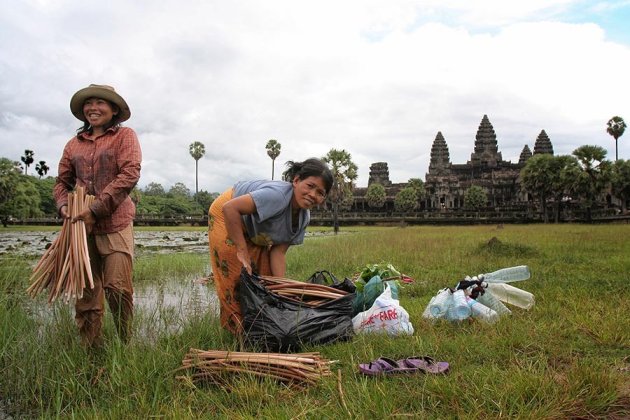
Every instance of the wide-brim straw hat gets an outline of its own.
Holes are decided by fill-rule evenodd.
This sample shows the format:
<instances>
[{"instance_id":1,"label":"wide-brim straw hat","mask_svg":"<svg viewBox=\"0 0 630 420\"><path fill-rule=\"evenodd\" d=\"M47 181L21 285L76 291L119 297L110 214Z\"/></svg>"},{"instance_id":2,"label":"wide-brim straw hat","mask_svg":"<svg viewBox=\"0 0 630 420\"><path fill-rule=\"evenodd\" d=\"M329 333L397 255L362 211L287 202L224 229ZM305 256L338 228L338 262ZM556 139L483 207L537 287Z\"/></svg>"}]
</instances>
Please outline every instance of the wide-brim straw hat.
<instances>
[{"instance_id":1,"label":"wide-brim straw hat","mask_svg":"<svg viewBox=\"0 0 630 420\"><path fill-rule=\"evenodd\" d=\"M90 98L98 98L106 100L116 105L119 109L118 118L118 122L122 122L128 120L131 115L130 109L125 100L117 93L113 87L106 85L91 84L87 87L79 90L72 97L70 103L70 108L73 115L80 120L86 122L86 119L83 112L83 106L85 101Z\"/></svg>"}]
</instances>

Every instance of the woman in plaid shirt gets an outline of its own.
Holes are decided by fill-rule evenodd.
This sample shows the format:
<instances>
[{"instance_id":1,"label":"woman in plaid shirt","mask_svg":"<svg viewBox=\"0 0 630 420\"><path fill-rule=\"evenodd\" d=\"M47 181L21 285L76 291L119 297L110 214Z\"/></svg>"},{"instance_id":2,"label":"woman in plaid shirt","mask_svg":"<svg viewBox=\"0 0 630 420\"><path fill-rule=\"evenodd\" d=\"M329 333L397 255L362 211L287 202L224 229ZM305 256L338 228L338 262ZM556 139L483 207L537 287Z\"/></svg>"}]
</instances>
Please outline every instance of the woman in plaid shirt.
<instances>
[{"instance_id":1,"label":"woman in plaid shirt","mask_svg":"<svg viewBox=\"0 0 630 420\"><path fill-rule=\"evenodd\" d=\"M133 295L132 278L134 245L133 224L135 205L129 195L139 179L141 166L141 150L135 131L119 124L130 118L130 110L126 102L112 87L104 85L91 85L74 93L70 103L71 112L84 124L66 145L59 163L58 176L53 192L60 216L68 218L68 192L79 186L84 187L87 194L95 195L95 199L91 207L72 220L84 220L88 234L88 246L95 288L85 288L82 298L75 303L76 319L82 342L90 347L100 347L103 342L101 330L105 298L113 315L118 334L123 342L128 342L133 312Z\"/></svg>"}]
</instances>

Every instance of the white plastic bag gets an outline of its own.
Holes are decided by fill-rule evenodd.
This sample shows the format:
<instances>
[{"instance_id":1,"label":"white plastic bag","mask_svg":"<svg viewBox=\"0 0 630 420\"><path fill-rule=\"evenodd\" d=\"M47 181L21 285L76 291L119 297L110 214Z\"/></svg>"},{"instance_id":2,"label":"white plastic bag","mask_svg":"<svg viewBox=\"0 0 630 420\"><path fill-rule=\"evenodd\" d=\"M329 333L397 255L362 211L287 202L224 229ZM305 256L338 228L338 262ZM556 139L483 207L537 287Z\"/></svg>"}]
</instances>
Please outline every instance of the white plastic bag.
<instances>
[{"instance_id":1,"label":"white plastic bag","mask_svg":"<svg viewBox=\"0 0 630 420\"><path fill-rule=\"evenodd\" d=\"M386 333L390 335L412 335L414 330L409 318L407 311L400 305L398 300L392 298L390 286L388 285L380 296L378 296L373 305L368 310L358 313L352 320L355 333Z\"/></svg>"}]
</instances>

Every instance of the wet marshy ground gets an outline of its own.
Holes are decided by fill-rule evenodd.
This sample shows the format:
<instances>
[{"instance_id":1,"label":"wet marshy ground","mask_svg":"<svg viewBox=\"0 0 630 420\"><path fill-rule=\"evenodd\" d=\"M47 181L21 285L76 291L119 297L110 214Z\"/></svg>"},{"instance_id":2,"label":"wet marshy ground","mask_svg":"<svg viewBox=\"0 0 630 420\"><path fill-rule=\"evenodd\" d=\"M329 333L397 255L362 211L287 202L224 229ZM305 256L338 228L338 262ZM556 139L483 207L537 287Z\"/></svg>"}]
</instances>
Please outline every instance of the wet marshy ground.
<instances>
[{"instance_id":1,"label":"wet marshy ground","mask_svg":"<svg viewBox=\"0 0 630 420\"><path fill-rule=\"evenodd\" d=\"M218 314L218 302L213 284L206 279L195 276L174 276L170 278L164 278L151 282L134 283L134 300L137 336L152 340L163 334L169 335L178 332L189 319L205 315L209 312ZM185 253L208 254L207 231L135 231L134 235L136 246L136 257L154 254ZM32 259L34 264L57 237L59 231L0 231L0 256L9 257L0 263L8 265L14 256ZM60 300L51 305L46 304L47 291L43 291L33 302L32 313L44 325L56 318L55 313L63 309L66 304ZM68 305L73 314L73 304Z\"/></svg>"},{"instance_id":2,"label":"wet marshy ground","mask_svg":"<svg viewBox=\"0 0 630 420\"><path fill-rule=\"evenodd\" d=\"M136 246L136 253L140 255L147 253L168 253L181 252L208 253L208 240L206 231L135 231L134 235ZM9 254L24 256L41 256L58 235L59 231L5 231L0 233L0 255Z\"/></svg>"},{"instance_id":3,"label":"wet marshy ground","mask_svg":"<svg viewBox=\"0 0 630 420\"><path fill-rule=\"evenodd\" d=\"M134 284L134 302L136 316L144 322L134 322L141 330L137 332L138 336L152 339L165 333L170 334L177 332L190 318L201 316L210 312L219 314L219 305L214 285L203 278L186 276L182 277L175 276L149 283L143 282ZM208 239L206 231L138 231L134 232L136 257L148 256L154 254L173 254L177 253L208 254ZM9 265L12 257L32 259L34 265L58 236L59 231L6 231L0 231L0 256L9 257L0 263ZM46 305L46 296L39 296L31 309L35 316L41 319L44 324L55 318L55 313L65 304L59 301L51 305ZM309 232L307 236L322 236L328 234L323 232ZM205 275L210 274L208 269Z\"/></svg>"},{"instance_id":4,"label":"wet marshy ground","mask_svg":"<svg viewBox=\"0 0 630 420\"><path fill-rule=\"evenodd\" d=\"M147 327L137 332L139 336L153 340L161 335L168 335L179 332L190 318L201 318L209 312L218 316L219 312L219 304L215 289L212 284L207 284L205 279L190 279L169 281L158 284L146 284L135 288L134 295L134 303L139 315L144 318L144 322L136 324Z\"/></svg>"},{"instance_id":5,"label":"wet marshy ground","mask_svg":"<svg viewBox=\"0 0 630 420\"><path fill-rule=\"evenodd\" d=\"M142 284L134 287L134 335L138 338L154 342L160 337L171 335L180 332L187 322L194 318L201 318L209 313L219 316L219 304L214 287L202 279L185 278L187 279L172 279L153 284ZM29 303L29 311L44 329L57 319L61 312L70 311L65 316L74 317L74 306L72 301L69 303L59 300L50 305L46 303L46 291ZM106 306L106 318L109 311Z\"/></svg>"},{"instance_id":6,"label":"wet marshy ground","mask_svg":"<svg viewBox=\"0 0 630 420\"><path fill-rule=\"evenodd\" d=\"M136 255L143 255L153 253L174 253L178 252L197 253L208 253L208 238L207 231L153 231L135 230L134 234ZM17 231L5 230L0 232L0 256L8 254L14 255L40 257L56 238L60 231ZM308 231L306 237L329 236L333 232L319 231ZM339 232L345 234L349 231Z\"/></svg>"}]
</instances>

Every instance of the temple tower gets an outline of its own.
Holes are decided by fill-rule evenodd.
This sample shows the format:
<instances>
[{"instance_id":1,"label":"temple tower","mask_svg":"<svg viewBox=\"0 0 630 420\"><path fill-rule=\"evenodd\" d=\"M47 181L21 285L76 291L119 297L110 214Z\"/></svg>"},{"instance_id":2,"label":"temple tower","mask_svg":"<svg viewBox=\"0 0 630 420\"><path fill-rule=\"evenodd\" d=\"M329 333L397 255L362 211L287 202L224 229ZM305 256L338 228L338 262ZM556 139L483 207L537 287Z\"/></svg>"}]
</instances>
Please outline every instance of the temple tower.
<instances>
[{"instance_id":1,"label":"temple tower","mask_svg":"<svg viewBox=\"0 0 630 420\"><path fill-rule=\"evenodd\" d=\"M553 147L549 138L547 134L544 129L540 133L535 142L533 154L549 154L554 155Z\"/></svg>"},{"instance_id":2,"label":"temple tower","mask_svg":"<svg viewBox=\"0 0 630 420\"><path fill-rule=\"evenodd\" d=\"M496 167L498 163L502 161L502 155L498 152L498 148L496 136L494 129L487 116L488 115L484 115L478 129L476 136L474 151L471 155L470 163L474 166Z\"/></svg>"},{"instance_id":3,"label":"temple tower","mask_svg":"<svg viewBox=\"0 0 630 420\"><path fill-rule=\"evenodd\" d=\"M450 167L451 165L448 146L441 132L439 130L431 148L430 162L429 167L429 173L438 175L450 173Z\"/></svg>"},{"instance_id":4,"label":"temple tower","mask_svg":"<svg viewBox=\"0 0 630 420\"><path fill-rule=\"evenodd\" d=\"M532 157L532 153L528 145L526 143L525 145L521 152L519 159L519 164L524 165L529 158Z\"/></svg>"},{"instance_id":5,"label":"temple tower","mask_svg":"<svg viewBox=\"0 0 630 420\"><path fill-rule=\"evenodd\" d=\"M370 169L368 182L368 186L375 182L387 187L391 185L391 182L389 178L389 173L388 166L387 162L377 162L371 164Z\"/></svg>"}]
</instances>

